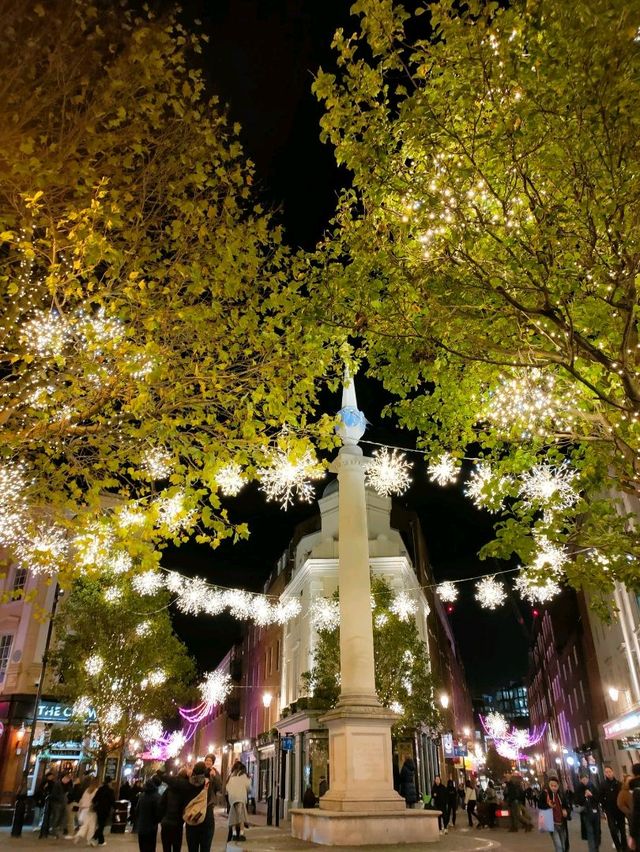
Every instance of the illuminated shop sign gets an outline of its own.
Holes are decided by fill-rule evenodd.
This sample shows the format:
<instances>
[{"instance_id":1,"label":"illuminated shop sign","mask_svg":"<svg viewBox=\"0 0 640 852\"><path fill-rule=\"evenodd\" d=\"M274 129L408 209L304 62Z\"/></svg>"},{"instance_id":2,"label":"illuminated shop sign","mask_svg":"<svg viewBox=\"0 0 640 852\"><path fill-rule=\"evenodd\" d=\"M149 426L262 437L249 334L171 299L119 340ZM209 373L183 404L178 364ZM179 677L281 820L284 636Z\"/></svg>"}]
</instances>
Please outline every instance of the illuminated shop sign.
<instances>
[{"instance_id":1,"label":"illuminated shop sign","mask_svg":"<svg viewBox=\"0 0 640 852\"><path fill-rule=\"evenodd\" d=\"M640 710L637 709L624 714L610 722L604 723L603 727L606 739L616 739L622 734L633 731L640 730Z\"/></svg>"},{"instance_id":2,"label":"illuminated shop sign","mask_svg":"<svg viewBox=\"0 0 640 852\"><path fill-rule=\"evenodd\" d=\"M38 706L37 715L36 717L38 721L64 723L71 721L73 717L73 706L71 705L49 701L41 701ZM96 714L94 709L90 708L85 717L85 722L91 722L96 720Z\"/></svg>"}]
</instances>

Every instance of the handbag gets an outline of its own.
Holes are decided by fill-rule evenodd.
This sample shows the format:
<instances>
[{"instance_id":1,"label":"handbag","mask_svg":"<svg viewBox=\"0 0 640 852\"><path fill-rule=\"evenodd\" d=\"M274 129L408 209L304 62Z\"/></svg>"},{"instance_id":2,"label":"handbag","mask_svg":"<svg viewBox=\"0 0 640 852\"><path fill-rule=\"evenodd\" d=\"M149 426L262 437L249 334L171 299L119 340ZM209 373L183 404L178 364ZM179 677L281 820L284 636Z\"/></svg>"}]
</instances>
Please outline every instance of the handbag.
<instances>
[{"instance_id":1,"label":"handbag","mask_svg":"<svg viewBox=\"0 0 640 852\"><path fill-rule=\"evenodd\" d=\"M549 809L543 809L538 811L538 830L541 832L553 833L554 827L553 811L550 807Z\"/></svg>"}]
</instances>

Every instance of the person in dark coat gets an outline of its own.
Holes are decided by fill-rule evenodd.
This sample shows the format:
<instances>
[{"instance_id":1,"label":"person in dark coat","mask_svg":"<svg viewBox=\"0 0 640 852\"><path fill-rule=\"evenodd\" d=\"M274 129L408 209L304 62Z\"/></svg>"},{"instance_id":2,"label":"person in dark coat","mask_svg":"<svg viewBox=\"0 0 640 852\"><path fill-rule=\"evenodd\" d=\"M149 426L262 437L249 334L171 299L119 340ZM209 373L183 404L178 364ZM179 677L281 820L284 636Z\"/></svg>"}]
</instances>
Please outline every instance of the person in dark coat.
<instances>
[{"instance_id":1,"label":"person in dark coat","mask_svg":"<svg viewBox=\"0 0 640 852\"><path fill-rule=\"evenodd\" d=\"M607 764L604 768L604 779L599 789L599 797L602 808L605 812L612 840L617 852L625 852L627 844L625 816L617 804L618 796L622 786L620 781L616 778L612 767Z\"/></svg>"},{"instance_id":2,"label":"person in dark coat","mask_svg":"<svg viewBox=\"0 0 640 852\"><path fill-rule=\"evenodd\" d=\"M192 791L186 767L182 767L176 776L170 775L166 772L159 772L158 777L168 786L162 797L163 814L161 820L161 839L163 852L180 852L182 843L183 829L183 814L185 805L192 797Z\"/></svg>"},{"instance_id":3,"label":"person in dark coat","mask_svg":"<svg viewBox=\"0 0 640 852\"><path fill-rule=\"evenodd\" d=\"M580 810L581 832L582 839L587 841L589 852L599 852L601 837L601 816L599 791L591 780L588 772L580 773L580 782L575 791L575 805Z\"/></svg>"},{"instance_id":4,"label":"person in dark coat","mask_svg":"<svg viewBox=\"0 0 640 852\"><path fill-rule=\"evenodd\" d=\"M442 812L438 817L438 826L440 831L446 834L449 819L447 803L447 789L442 782L440 775L436 775L431 789L432 803L434 809Z\"/></svg>"},{"instance_id":5,"label":"person in dark coat","mask_svg":"<svg viewBox=\"0 0 640 852\"><path fill-rule=\"evenodd\" d=\"M412 808L418 800L416 780L416 773L415 764L412 758L407 756L400 771L399 782L399 789L400 795L405 799L407 808Z\"/></svg>"},{"instance_id":6,"label":"person in dark coat","mask_svg":"<svg viewBox=\"0 0 640 852\"><path fill-rule=\"evenodd\" d=\"M458 793L454 781L450 779L447 783L447 806L448 822L454 829L456 825L456 820L459 798Z\"/></svg>"},{"instance_id":7,"label":"person in dark coat","mask_svg":"<svg viewBox=\"0 0 640 852\"><path fill-rule=\"evenodd\" d=\"M628 790L631 798L630 805L628 848L634 852L640 852L640 764L634 764L632 768L633 776L628 783Z\"/></svg>"},{"instance_id":8,"label":"person in dark coat","mask_svg":"<svg viewBox=\"0 0 640 852\"><path fill-rule=\"evenodd\" d=\"M137 802L137 827L138 843L140 852L154 852L156 846L158 825L160 820L160 814L161 797L159 791L160 779L156 776L144 784L143 792L139 796Z\"/></svg>"},{"instance_id":9,"label":"person in dark coat","mask_svg":"<svg viewBox=\"0 0 640 852\"><path fill-rule=\"evenodd\" d=\"M550 832L554 846L555 852L569 852L568 820L571 816L571 806L565 794L561 792L558 779L552 776L548 779L548 784L541 792L538 799L538 810L552 809L554 830Z\"/></svg>"},{"instance_id":10,"label":"person in dark coat","mask_svg":"<svg viewBox=\"0 0 640 852\"><path fill-rule=\"evenodd\" d=\"M218 775L210 775L204 761L199 761L194 766L189 780L192 790L188 802L201 792L203 786L207 785L207 811L203 822L197 825L186 825L186 839L189 852L210 852L214 834L214 807L217 793L221 792L222 784Z\"/></svg>"},{"instance_id":11,"label":"person in dark coat","mask_svg":"<svg viewBox=\"0 0 640 852\"><path fill-rule=\"evenodd\" d=\"M93 798L92 807L96 815L97 827L90 845L97 846L102 846L106 845L104 837L104 829L115 803L115 794L112 786L112 780L110 776L105 776L104 782L97 790Z\"/></svg>"},{"instance_id":12,"label":"person in dark coat","mask_svg":"<svg viewBox=\"0 0 640 852\"><path fill-rule=\"evenodd\" d=\"M303 795L302 801L303 807L308 809L315 808L318 801L313 791L312 787L308 785Z\"/></svg>"}]
</instances>

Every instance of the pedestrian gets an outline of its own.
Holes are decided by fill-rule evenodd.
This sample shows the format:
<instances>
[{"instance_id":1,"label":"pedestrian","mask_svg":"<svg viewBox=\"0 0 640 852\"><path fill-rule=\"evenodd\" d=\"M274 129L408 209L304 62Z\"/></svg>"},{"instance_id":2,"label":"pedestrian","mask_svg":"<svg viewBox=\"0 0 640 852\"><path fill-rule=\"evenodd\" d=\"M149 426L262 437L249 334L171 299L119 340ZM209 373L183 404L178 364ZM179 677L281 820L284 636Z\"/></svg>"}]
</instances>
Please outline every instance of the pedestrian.
<instances>
[{"instance_id":1,"label":"pedestrian","mask_svg":"<svg viewBox=\"0 0 640 852\"><path fill-rule=\"evenodd\" d=\"M67 798L65 788L62 783L62 779L53 776L50 786L48 798L49 802L48 824L46 834L52 834L56 839L65 833L66 811Z\"/></svg>"},{"instance_id":2,"label":"pedestrian","mask_svg":"<svg viewBox=\"0 0 640 852\"><path fill-rule=\"evenodd\" d=\"M115 802L115 794L112 787L112 778L106 774L103 784L96 791L92 803L92 807L96 815L96 830L90 845L95 846L102 846L106 845L104 837L104 829L109 818Z\"/></svg>"},{"instance_id":3,"label":"pedestrian","mask_svg":"<svg viewBox=\"0 0 640 852\"><path fill-rule=\"evenodd\" d=\"M194 798L205 788L206 792L206 809L204 819L196 825L186 824L186 839L189 852L210 852L213 839L215 826L214 817L214 809L216 797L222 786L218 774L210 778L204 761L198 761L194 766L189 781L192 790L189 801Z\"/></svg>"},{"instance_id":4,"label":"pedestrian","mask_svg":"<svg viewBox=\"0 0 640 852\"><path fill-rule=\"evenodd\" d=\"M508 777L505 792L505 798L509 811L509 818L510 822L509 829L510 832L517 832L520 824L526 832L532 831L532 824L525 807L525 795L521 778L515 773Z\"/></svg>"},{"instance_id":5,"label":"pedestrian","mask_svg":"<svg viewBox=\"0 0 640 852\"><path fill-rule=\"evenodd\" d=\"M189 780L187 768L183 766L174 777L166 772L158 772L158 776L167 786L162 796L161 840L164 852L180 852L182 843L183 829L183 815L185 806L192 797L193 792Z\"/></svg>"},{"instance_id":6,"label":"pedestrian","mask_svg":"<svg viewBox=\"0 0 640 852\"><path fill-rule=\"evenodd\" d=\"M431 789L432 803L433 808L441 813L438 817L438 825L440 833L447 834L448 819L447 806L447 789L442 782L440 775L436 775Z\"/></svg>"},{"instance_id":7,"label":"pedestrian","mask_svg":"<svg viewBox=\"0 0 640 852\"><path fill-rule=\"evenodd\" d=\"M487 809L487 824L490 829L496 828L497 794L493 782L489 779L485 793L485 801Z\"/></svg>"},{"instance_id":8,"label":"pedestrian","mask_svg":"<svg viewBox=\"0 0 640 852\"><path fill-rule=\"evenodd\" d=\"M96 778L92 777L87 787L82 794L79 801L78 818L79 828L74 837L74 844L81 840L85 840L86 845L90 845L95 833L97 825L96 813L93 809L92 805L95 794L98 789L99 784Z\"/></svg>"},{"instance_id":9,"label":"pedestrian","mask_svg":"<svg viewBox=\"0 0 640 852\"><path fill-rule=\"evenodd\" d=\"M606 817L611 837L617 852L625 852L627 845L625 816L618 806L617 801L622 786L620 781L615 776L613 768L609 765L604 766L604 780L600 786L599 793L600 802Z\"/></svg>"},{"instance_id":10,"label":"pedestrian","mask_svg":"<svg viewBox=\"0 0 640 852\"><path fill-rule=\"evenodd\" d=\"M61 782L64 792L64 804L65 806L60 829L62 834L64 834L64 839L72 839L75 831L75 813L73 805L74 787L74 783L70 773L66 771L61 778Z\"/></svg>"},{"instance_id":11,"label":"pedestrian","mask_svg":"<svg viewBox=\"0 0 640 852\"><path fill-rule=\"evenodd\" d=\"M568 823L571 813L570 805L565 795L560 790L558 779L550 775L547 785L542 791L538 799L538 807L540 811L539 820L544 820L543 811L552 810L552 828L549 832L553 841L555 852L568 852L569 848Z\"/></svg>"},{"instance_id":12,"label":"pedestrian","mask_svg":"<svg viewBox=\"0 0 640 852\"><path fill-rule=\"evenodd\" d=\"M143 784L140 779L136 779L129 789L127 796L122 795L122 791L121 789L120 799L128 799L130 806L128 821L132 824L132 832L137 833L137 803L143 791Z\"/></svg>"},{"instance_id":13,"label":"pedestrian","mask_svg":"<svg viewBox=\"0 0 640 852\"><path fill-rule=\"evenodd\" d=\"M399 790L400 794L405 800L406 808L413 808L418 799L416 780L416 770L414 761L411 757L407 757L404 762L400 771L399 782Z\"/></svg>"},{"instance_id":14,"label":"pedestrian","mask_svg":"<svg viewBox=\"0 0 640 852\"><path fill-rule=\"evenodd\" d=\"M580 781L575 792L575 805L580 814L582 840L587 840L589 852L599 852L601 837L601 816L599 796L598 790L591 780L588 772L580 772Z\"/></svg>"},{"instance_id":15,"label":"pedestrian","mask_svg":"<svg viewBox=\"0 0 640 852\"><path fill-rule=\"evenodd\" d=\"M640 778L640 762L632 765L632 775L626 778L618 795L617 805L629 821L631 819L632 811L632 802L633 790L636 785L636 780Z\"/></svg>"},{"instance_id":16,"label":"pedestrian","mask_svg":"<svg viewBox=\"0 0 640 852\"><path fill-rule=\"evenodd\" d=\"M456 818L459 798L457 790L453 780L449 779L447 783L447 806L448 824L454 829L456 825Z\"/></svg>"},{"instance_id":17,"label":"pedestrian","mask_svg":"<svg viewBox=\"0 0 640 852\"><path fill-rule=\"evenodd\" d=\"M160 811L161 797L159 791L160 779L156 775L144 785L143 790L137 801L137 830L138 844L140 852L154 852L157 840L157 830L161 815Z\"/></svg>"},{"instance_id":18,"label":"pedestrian","mask_svg":"<svg viewBox=\"0 0 640 852\"><path fill-rule=\"evenodd\" d=\"M319 783L319 797L322 797L329 789L327 780L325 776L321 776Z\"/></svg>"},{"instance_id":19,"label":"pedestrian","mask_svg":"<svg viewBox=\"0 0 640 852\"><path fill-rule=\"evenodd\" d=\"M37 788L33 797L33 804L34 808L33 817L32 829L34 832L42 830L41 829L45 807L46 798L48 794L48 791L46 787L47 781L46 777Z\"/></svg>"},{"instance_id":20,"label":"pedestrian","mask_svg":"<svg viewBox=\"0 0 640 852\"><path fill-rule=\"evenodd\" d=\"M302 798L302 802L303 808L308 809L315 808L318 800L311 786L308 784Z\"/></svg>"},{"instance_id":21,"label":"pedestrian","mask_svg":"<svg viewBox=\"0 0 640 852\"><path fill-rule=\"evenodd\" d=\"M473 816L474 818L477 802L477 795L475 786L471 781L467 780L465 786L465 805L467 813L469 827L473 828Z\"/></svg>"},{"instance_id":22,"label":"pedestrian","mask_svg":"<svg viewBox=\"0 0 640 852\"><path fill-rule=\"evenodd\" d=\"M640 764L634 764L632 767L633 776L629 781L628 789L631 797L630 810L628 848L634 852L639 852L640 848Z\"/></svg>"},{"instance_id":23,"label":"pedestrian","mask_svg":"<svg viewBox=\"0 0 640 852\"><path fill-rule=\"evenodd\" d=\"M247 803L251 784L245 766L238 760L234 765L230 776L227 781L226 789L229 805L228 828L227 843L232 839L234 830L236 835L236 840L243 841L245 838L242 828L248 826L247 815Z\"/></svg>"}]
</instances>

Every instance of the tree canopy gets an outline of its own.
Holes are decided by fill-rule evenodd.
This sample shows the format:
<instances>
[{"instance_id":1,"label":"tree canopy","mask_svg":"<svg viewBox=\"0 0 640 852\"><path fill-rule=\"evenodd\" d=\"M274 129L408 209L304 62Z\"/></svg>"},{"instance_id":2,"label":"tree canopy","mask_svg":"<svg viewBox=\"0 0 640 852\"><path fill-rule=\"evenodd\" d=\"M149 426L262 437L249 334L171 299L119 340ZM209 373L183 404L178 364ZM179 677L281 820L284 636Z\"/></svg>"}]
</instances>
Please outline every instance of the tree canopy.
<instances>
[{"instance_id":1,"label":"tree canopy","mask_svg":"<svg viewBox=\"0 0 640 852\"><path fill-rule=\"evenodd\" d=\"M639 273L640 169L640 13L636 5L619 0L588 0L576 5L557 0L509 3L445 0L408 6L392 0L358 0L352 8L359 21L354 33L336 32L337 73L320 72L313 88L325 107L321 133L354 180L342 197L333 230L318 253L314 302L329 328L355 335L370 372L395 394L393 409L402 425L418 430L426 454L459 462L466 455L487 460L471 493L479 505L500 512L496 538L482 554L517 558L543 575L549 572L551 545L572 557L562 565L571 583L607 597L614 577L636 586L639 540L620 495L628 494L634 511L640 483L640 405L637 277Z\"/></svg>"},{"instance_id":2,"label":"tree canopy","mask_svg":"<svg viewBox=\"0 0 640 852\"><path fill-rule=\"evenodd\" d=\"M300 291L280 230L253 194L254 172L222 107L207 95L197 60L205 38L185 30L174 13L158 19L150 12L98 0L53 0L45 3L0 3L0 161L0 347L2 410L0 539L35 570L100 571L117 559L121 568L156 564L158 543L195 534L215 545L223 536L246 534L246 527L231 522L221 503L221 482L269 462L268 448L277 446L298 457L304 454L311 431L322 442L327 436L327 422L310 423L320 377L330 374L330 352L322 347L317 329L300 325Z\"/></svg>"},{"instance_id":3,"label":"tree canopy","mask_svg":"<svg viewBox=\"0 0 640 852\"><path fill-rule=\"evenodd\" d=\"M400 617L392 608L393 596L391 588L383 578L373 575L371 581L376 689L380 703L397 711L401 715L394 727L395 732L411 732L422 726L436 728L440 721L434 698L434 686L429 666L428 648L421 639L413 616ZM339 674L340 670L339 627L318 627L318 641L314 651L312 670L301 675L304 689L327 708L334 706L340 694ZM338 601L338 591L333 598Z\"/></svg>"},{"instance_id":4,"label":"tree canopy","mask_svg":"<svg viewBox=\"0 0 640 852\"><path fill-rule=\"evenodd\" d=\"M54 638L51 662L56 681L54 691L61 698L73 703L77 722L87 721L87 728L97 745L96 758L101 761L112 750L126 746L131 739L148 740L145 731L153 721L155 727L177 715L177 701L187 702L191 697L190 682L194 674L194 665L184 645L174 634L167 608L169 597L162 591L143 603L127 584L111 585L103 579L83 579L75 580L68 594L64 595L54 626ZM87 715L90 708L95 712L95 718ZM161 734L154 730L156 739Z\"/></svg>"}]
</instances>

